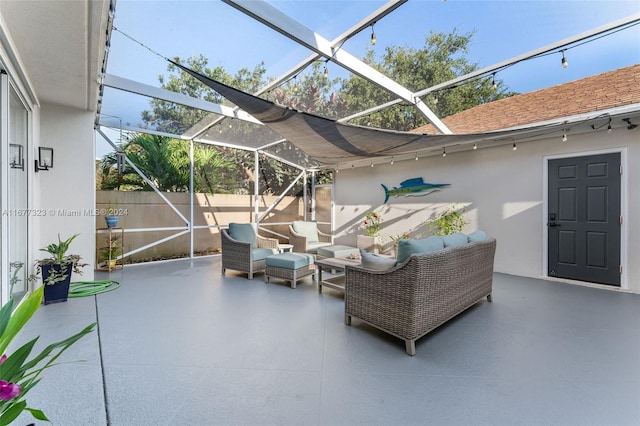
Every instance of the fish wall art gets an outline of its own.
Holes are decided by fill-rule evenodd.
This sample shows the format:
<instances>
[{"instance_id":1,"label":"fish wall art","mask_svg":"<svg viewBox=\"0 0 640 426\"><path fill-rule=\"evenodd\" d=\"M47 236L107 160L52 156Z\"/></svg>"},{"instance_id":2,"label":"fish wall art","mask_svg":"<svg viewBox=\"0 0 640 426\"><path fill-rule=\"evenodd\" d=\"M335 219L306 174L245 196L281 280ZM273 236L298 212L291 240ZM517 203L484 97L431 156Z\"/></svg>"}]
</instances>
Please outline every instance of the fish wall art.
<instances>
[{"instance_id":1,"label":"fish wall art","mask_svg":"<svg viewBox=\"0 0 640 426\"><path fill-rule=\"evenodd\" d=\"M417 178L413 178L402 181L399 187L394 187L393 189L389 189L383 184L381 184L385 192L385 204L389 200L390 196L398 197L399 196L419 196L426 195L432 192L437 191L445 187L450 186L450 184L437 184L427 183L423 181L423 178L419 177Z\"/></svg>"}]
</instances>

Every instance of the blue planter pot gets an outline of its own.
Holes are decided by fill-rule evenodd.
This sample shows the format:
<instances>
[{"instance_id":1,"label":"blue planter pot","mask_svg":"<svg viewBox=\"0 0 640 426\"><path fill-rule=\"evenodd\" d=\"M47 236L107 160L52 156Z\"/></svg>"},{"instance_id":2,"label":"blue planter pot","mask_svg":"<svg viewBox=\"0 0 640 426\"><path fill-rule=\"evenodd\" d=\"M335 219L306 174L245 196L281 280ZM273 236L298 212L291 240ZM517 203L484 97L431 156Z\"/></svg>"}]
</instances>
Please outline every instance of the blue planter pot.
<instances>
[{"instance_id":1,"label":"blue planter pot","mask_svg":"<svg viewBox=\"0 0 640 426\"><path fill-rule=\"evenodd\" d=\"M109 228L114 228L117 226L118 220L119 219L118 216L105 216L105 218L106 226Z\"/></svg>"},{"instance_id":2,"label":"blue planter pot","mask_svg":"<svg viewBox=\"0 0 640 426\"><path fill-rule=\"evenodd\" d=\"M70 264L65 267L65 280L51 285L44 284L44 299L43 303L46 305L52 303L63 302L67 301L70 286L71 276L73 265ZM61 269L61 265L42 265L41 269L42 273L43 282L45 284L53 269L57 274Z\"/></svg>"}]
</instances>

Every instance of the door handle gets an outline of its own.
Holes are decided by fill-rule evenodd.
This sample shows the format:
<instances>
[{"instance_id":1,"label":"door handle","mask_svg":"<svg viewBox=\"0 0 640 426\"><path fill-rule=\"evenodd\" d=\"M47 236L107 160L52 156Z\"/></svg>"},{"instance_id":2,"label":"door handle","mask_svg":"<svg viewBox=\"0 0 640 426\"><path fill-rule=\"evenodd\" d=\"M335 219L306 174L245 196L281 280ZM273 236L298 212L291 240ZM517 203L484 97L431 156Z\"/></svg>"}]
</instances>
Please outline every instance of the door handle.
<instances>
[{"instance_id":1,"label":"door handle","mask_svg":"<svg viewBox=\"0 0 640 426\"><path fill-rule=\"evenodd\" d=\"M551 227L557 227L561 226L560 224L553 222L548 223L548 226Z\"/></svg>"}]
</instances>

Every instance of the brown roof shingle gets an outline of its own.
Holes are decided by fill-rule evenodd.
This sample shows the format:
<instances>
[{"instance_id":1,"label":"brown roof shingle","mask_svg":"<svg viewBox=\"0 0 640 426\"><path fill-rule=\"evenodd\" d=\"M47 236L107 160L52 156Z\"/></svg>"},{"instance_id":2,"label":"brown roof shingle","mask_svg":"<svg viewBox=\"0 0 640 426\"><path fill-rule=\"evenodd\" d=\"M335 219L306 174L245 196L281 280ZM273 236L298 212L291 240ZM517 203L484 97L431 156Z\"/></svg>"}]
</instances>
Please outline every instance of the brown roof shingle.
<instances>
[{"instance_id":1,"label":"brown roof shingle","mask_svg":"<svg viewBox=\"0 0 640 426\"><path fill-rule=\"evenodd\" d=\"M502 129L607 109L640 102L640 63L631 66L532 92L511 97L480 105L465 111L447 117L442 120L454 134L479 133ZM416 133L431 134L440 133L429 123L412 131Z\"/></svg>"}]
</instances>

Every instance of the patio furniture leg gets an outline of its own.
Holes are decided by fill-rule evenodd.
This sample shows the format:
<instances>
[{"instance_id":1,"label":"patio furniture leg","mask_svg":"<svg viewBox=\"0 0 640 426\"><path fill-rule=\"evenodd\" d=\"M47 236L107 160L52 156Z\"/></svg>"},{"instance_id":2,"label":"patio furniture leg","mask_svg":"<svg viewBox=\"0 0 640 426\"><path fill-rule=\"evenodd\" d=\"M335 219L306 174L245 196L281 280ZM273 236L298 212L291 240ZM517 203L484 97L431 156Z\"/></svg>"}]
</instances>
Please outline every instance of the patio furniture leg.
<instances>
[{"instance_id":1,"label":"patio furniture leg","mask_svg":"<svg viewBox=\"0 0 640 426\"><path fill-rule=\"evenodd\" d=\"M344 321L346 325L351 325L351 316L349 314L345 313L344 317Z\"/></svg>"},{"instance_id":2,"label":"patio furniture leg","mask_svg":"<svg viewBox=\"0 0 640 426\"><path fill-rule=\"evenodd\" d=\"M405 342L406 353L411 356L415 356L416 352L415 345L415 340L406 339Z\"/></svg>"},{"instance_id":3,"label":"patio furniture leg","mask_svg":"<svg viewBox=\"0 0 640 426\"><path fill-rule=\"evenodd\" d=\"M492 302L492 295L490 294L488 295L487 296L487 300L488 302Z\"/></svg>"}]
</instances>

